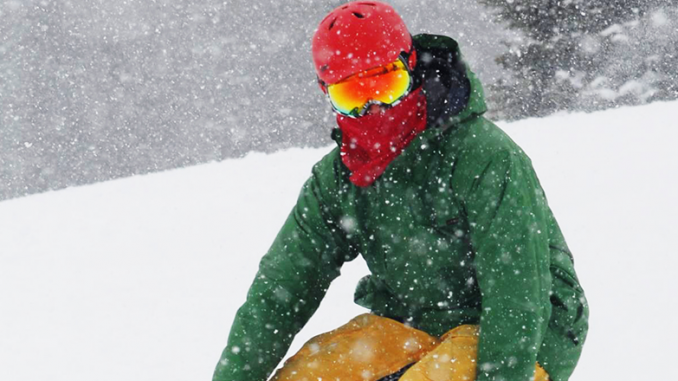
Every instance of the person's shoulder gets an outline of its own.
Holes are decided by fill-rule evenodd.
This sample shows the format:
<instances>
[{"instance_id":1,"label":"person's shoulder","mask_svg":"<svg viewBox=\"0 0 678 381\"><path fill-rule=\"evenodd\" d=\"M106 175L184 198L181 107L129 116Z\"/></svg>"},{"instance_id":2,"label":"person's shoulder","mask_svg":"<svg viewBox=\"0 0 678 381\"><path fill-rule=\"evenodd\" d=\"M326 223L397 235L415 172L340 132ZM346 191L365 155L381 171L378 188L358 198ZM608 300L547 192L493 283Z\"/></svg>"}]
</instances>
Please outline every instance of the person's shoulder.
<instances>
[{"instance_id":1,"label":"person's shoulder","mask_svg":"<svg viewBox=\"0 0 678 381\"><path fill-rule=\"evenodd\" d=\"M341 152L339 147L334 147L332 150L322 157L318 162L313 165L311 180L318 186L327 190L332 189L336 189L348 181L348 170L342 162L341 159Z\"/></svg>"},{"instance_id":2,"label":"person's shoulder","mask_svg":"<svg viewBox=\"0 0 678 381\"><path fill-rule=\"evenodd\" d=\"M533 172L531 160L520 147L510 136L494 123L482 116L463 124L459 130L452 133L456 136L451 139L453 147L447 151L452 158L451 162L453 187L463 193L473 188L478 178L491 173L497 173L512 170L518 170L522 172Z\"/></svg>"},{"instance_id":3,"label":"person's shoulder","mask_svg":"<svg viewBox=\"0 0 678 381\"><path fill-rule=\"evenodd\" d=\"M455 153L457 157L476 162L483 162L499 156L510 156L527 157L525 153L519 145L503 130L493 122L484 117L480 116L464 124L457 130L453 133L454 137L451 139Z\"/></svg>"},{"instance_id":4,"label":"person's shoulder","mask_svg":"<svg viewBox=\"0 0 678 381\"><path fill-rule=\"evenodd\" d=\"M326 154L317 162L313 166L313 175L318 177L325 178L333 178L337 174L337 170L341 168L341 164L340 151L339 147L335 147Z\"/></svg>"}]
</instances>

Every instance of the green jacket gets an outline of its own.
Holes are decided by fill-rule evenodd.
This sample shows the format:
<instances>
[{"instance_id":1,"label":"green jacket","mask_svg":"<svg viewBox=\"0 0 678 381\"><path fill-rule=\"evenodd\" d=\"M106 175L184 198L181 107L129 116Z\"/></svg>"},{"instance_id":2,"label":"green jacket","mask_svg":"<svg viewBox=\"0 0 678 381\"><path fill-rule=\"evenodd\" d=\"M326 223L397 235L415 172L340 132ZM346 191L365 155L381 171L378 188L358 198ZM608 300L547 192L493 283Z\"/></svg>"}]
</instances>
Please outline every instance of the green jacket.
<instances>
[{"instance_id":1,"label":"green jacket","mask_svg":"<svg viewBox=\"0 0 678 381\"><path fill-rule=\"evenodd\" d=\"M313 167L312 174L301 190L298 201L262 262L243 306L238 310L227 345L213 377L219 381L265 381L285 354L294 336L314 313L343 263L362 255L372 274L361 281L356 291L356 302L377 314L397 319L437 336L463 323L480 324L478 380L527 381L532 377L537 360L556 381L567 380L577 362L587 330L588 307L573 267L573 260L527 155L500 129L482 116L486 109L480 82L467 68L472 91L466 108L451 119L429 128L415 138L371 187L358 188L348 180L349 172L340 159L337 147ZM456 42L446 37L419 35L414 38L421 47L456 49ZM335 130L334 138L340 143L340 134Z\"/></svg>"}]
</instances>

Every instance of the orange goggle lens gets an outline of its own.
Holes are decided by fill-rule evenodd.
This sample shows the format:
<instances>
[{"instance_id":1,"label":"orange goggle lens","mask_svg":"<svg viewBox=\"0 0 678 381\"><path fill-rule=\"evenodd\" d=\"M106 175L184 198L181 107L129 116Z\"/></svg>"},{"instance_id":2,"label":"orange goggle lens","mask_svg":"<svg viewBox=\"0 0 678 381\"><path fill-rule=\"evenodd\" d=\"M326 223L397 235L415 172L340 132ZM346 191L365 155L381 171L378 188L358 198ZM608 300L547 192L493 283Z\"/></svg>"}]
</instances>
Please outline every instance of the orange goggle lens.
<instances>
[{"instance_id":1,"label":"orange goggle lens","mask_svg":"<svg viewBox=\"0 0 678 381\"><path fill-rule=\"evenodd\" d=\"M393 105L407 95L412 82L412 78L403 61L399 60L393 63L364 71L353 75L339 82L327 86L327 91L331 102L335 110L345 115L352 116L361 116L369 105L375 103L387 105Z\"/></svg>"}]
</instances>

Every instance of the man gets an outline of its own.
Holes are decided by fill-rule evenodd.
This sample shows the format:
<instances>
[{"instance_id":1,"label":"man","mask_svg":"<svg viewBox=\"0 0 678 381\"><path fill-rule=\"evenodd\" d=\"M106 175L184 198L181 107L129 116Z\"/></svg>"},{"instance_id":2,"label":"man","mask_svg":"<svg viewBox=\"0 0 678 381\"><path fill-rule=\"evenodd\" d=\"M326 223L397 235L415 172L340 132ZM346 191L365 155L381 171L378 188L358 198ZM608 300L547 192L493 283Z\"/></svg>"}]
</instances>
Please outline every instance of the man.
<instances>
[{"instance_id":1,"label":"man","mask_svg":"<svg viewBox=\"0 0 678 381\"><path fill-rule=\"evenodd\" d=\"M339 379L332 371L357 373L364 381L374 381L404 366L396 375L404 380L459 380L463 379L521 381L535 379L567 380L576 366L587 331L588 306L573 267L573 260L527 156L508 136L481 115L486 111L481 84L464 63L456 42L446 36L411 35L393 8L376 0L341 5L322 21L313 38L313 57L321 89L326 93L336 113L338 127L332 134L338 146L313 167L312 176L304 185L296 205L262 262L246 301L237 313L227 345L215 372L214 381L265 381L285 354L293 338L313 314L342 264L362 254L372 274L359 283L354 300L372 312L335 332L318 337L276 374L276 379L310 379L299 375L307 371L318 379ZM373 340L367 355L354 359L361 337ZM441 358L447 365L465 361L465 370L440 371ZM399 356L403 359L380 368L374 365ZM395 337L406 337L405 345L388 344ZM416 354L402 351L414 341ZM336 358L321 362L319 353ZM355 340L342 347L342 341Z\"/></svg>"}]
</instances>

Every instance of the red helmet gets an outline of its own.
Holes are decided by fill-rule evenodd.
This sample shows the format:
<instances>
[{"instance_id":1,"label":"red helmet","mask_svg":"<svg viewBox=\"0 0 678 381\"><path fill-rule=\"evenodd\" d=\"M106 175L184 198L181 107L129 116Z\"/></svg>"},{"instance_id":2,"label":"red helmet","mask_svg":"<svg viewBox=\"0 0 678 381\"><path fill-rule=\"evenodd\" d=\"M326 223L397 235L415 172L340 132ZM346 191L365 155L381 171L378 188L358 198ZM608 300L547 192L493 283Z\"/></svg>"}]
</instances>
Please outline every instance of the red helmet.
<instances>
[{"instance_id":1,"label":"red helmet","mask_svg":"<svg viewBox=\"0 0 678 381\"><path fill-rule=\"evenodd\" d=\"M413 45L412 38L404 23L392 6L376 1L356 1L338 7L322 20L312 40L312 52L318 78L326 84L331 84L358 72L396 61L402 52L411 52ZM408 64L412 69L417 59L413 53Z\"/></svg>"}]
</instances>

